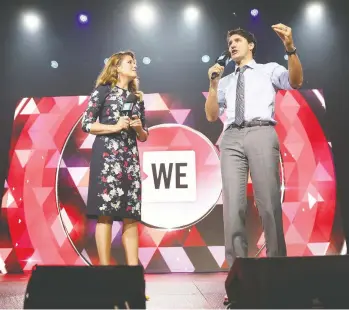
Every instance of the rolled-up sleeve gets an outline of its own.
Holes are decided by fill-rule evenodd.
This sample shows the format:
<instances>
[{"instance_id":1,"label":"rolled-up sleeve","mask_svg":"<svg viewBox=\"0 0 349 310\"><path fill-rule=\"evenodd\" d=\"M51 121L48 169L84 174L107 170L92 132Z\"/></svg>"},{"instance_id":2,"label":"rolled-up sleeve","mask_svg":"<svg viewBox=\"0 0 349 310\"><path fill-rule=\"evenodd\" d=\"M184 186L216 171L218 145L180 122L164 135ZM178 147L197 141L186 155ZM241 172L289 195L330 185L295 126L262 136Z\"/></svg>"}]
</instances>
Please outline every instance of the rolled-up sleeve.
<instances>
[{"instance_id":1,"label":"rolled-up sleeve","mask_svg":"<svg viewBox=\"0 0 349 310\"><path fill-rule=\"evenodd\" d=\"M225 82L223 79L219 81L217 94L218 98L219 110L219 115L221 116L224 112L226 108L226 103L225 88Z\"/></svg>"},{"instance_id":2,"label":"rolled-up sleeve","mask_svg":"<svg viewBox=\"0 0 349 310\"><path fill-rule=\"evenodd\" d=\"M272 82L278 89L287 90L291 90L295 89L291 86L289 79L289 71L284 67L276 63L275 63L273 68L271 76Z\"/></svg>"},{"instance_id":3,"label":"rolled-up sleeve","mask_svg":"<svg viewBox=\"0 0 349 310\"><path fill-rule=\"evenodd\" d=\"M103 105L109 89L109 87L105 85L100 85L94 89L90 96L87 107L83 115L81 123L82 125L82 130L85 132L89 133L91 129L92 124L96 121L99 115L101 109Z\"/></svg>"}]
</instances>

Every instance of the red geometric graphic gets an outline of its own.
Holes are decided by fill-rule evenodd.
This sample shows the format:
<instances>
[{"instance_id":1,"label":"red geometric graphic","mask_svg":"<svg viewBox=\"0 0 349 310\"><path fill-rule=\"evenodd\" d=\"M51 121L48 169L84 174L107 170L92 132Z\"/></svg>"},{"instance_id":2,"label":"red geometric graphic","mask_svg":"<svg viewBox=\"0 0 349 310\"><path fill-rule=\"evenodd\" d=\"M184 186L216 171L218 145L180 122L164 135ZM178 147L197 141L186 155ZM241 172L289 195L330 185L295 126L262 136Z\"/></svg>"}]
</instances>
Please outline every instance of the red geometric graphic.
<instances>
[{"instance_id":1,"label":"red geometric graphic","mask_svg":"<svg viewBox=\"0 0 349 310\"><path fill-rule=\"evenodd\" d=\"M34 264L82 265L97 262L96 251L92 244L95 223L88 222L84 216L84 207L86 203L90 154L94 137L81 131L80 118L86 107L88 98L84 96L66 97L24 98L18 103L15 113L10 153L10 166L2 201L1 222L8 226L8 234L1 236L0 251L0 271L4 273L21 269L30 270ZM331 150L323 129L313 109L320 109L312 90L299 91L281 91L277 93L276 108L277 132L279 136L284 180L284 192L283 209L288 255L324 255L329 253L336 203L336 185ZM226 270L227 266L224 257L224 247L221 205L217 205L207 217L190 227L173 231L158 229L139 224L140 240L140 260L149 272L187 272L200 271L187 248L207 248L206 257L200 257L201 261L215 260L217 266L210 266L212 271ZM146 117L150 128L165 122L197 128L208 128L208 122L204 119L193 122L191 115L201 115L202 106L183 104L172 111L168 96L160 94L146 94L145 99ZM180 145L192 143L182 134L169 139L165 136L156 138L164 144L163 150ZM120 263L121 229L119 222L113 225L113 257ZM209 140L216 146L221 132L215 134L208 132ZM264 243L263 235L255 236L259 247ZM215 163L215 157L207 157L204 164ZM253 205L252 188L248 185L249 200ZM223 114L219 121L222 127Z\"/></svg>"}]
</instances>

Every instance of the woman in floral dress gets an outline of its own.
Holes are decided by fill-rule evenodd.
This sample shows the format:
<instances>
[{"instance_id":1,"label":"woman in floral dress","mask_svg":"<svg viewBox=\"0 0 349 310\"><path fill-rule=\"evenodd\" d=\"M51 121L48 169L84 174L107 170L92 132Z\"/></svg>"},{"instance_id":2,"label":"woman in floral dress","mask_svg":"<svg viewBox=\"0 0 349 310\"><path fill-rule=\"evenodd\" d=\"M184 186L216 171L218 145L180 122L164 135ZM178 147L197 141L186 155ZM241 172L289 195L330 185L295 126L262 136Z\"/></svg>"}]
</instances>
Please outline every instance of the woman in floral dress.
<instances>
[{"instance_id":1,"label":"woman in floral dress","mask_svg":"<svg viewBox=\"0 0 349 310\"><path fill-rule=\"evenodd\" d=\"M123 222L122 242L125 249L127 265L138 265L138 229L137 222L141 220L141 178L139 157L137 145L137 140L143 142L147 140L148 132L145 122L144 107L142 93L137 91L137 76L135 55L131 52L120 52L111 56L97 79L96 86L90 97L87 108L83 115L82 122L82 130L88 133L96 135L92 150L87 206L87 217L97 218L97 222L95 235L100 265L110 265L112 229L112 224L114 220ZM131 93L136 94L139 99L134 106L131 118L122 115L121 110L126 98Z\"/></svg>"}]
</instances>

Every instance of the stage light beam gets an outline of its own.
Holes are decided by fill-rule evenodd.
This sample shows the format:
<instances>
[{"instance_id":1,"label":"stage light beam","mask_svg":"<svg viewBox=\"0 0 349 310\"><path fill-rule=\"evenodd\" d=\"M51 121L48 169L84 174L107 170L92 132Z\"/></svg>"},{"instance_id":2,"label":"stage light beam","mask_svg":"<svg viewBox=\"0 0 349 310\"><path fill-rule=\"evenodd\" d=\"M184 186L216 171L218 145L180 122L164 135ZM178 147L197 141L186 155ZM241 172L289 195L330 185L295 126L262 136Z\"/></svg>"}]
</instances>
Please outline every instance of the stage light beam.
<instances>
[{"instance_id":1,"label":"stage light beam","mask_svg":"<svg viewBox=\"0 0 349 310\"><path fill-rule=\"evenodd\" d=\"M133 11L133 18L135 22L141 26L143 26L147 27L152 25L155 23L156 17L155 10L151 5L147 4L143 4L136 6Z\"/></svg>"},{"instance_id":2,"label":"stage light beam","mask_svg":"<svg viewBox=\"0 0 349 310\"><path fill-rule=\"evenodd\" d=\"M258 16L259 12L257 9L252 9L251 11L251 15L254 17Z\"/></svg>"},{"instance_id":3,"label":"stage light beam","mask_svg":"<svg viewBox=\"0 0 349 310\"><path fill-rule=\"evenodd\" d=\"M192 7L187 7L184 11L184 17L186 22L194 22L198 20L200 13L198 9L199 8L194 7L190 6Z\"/></svg>"},{"instance_id":4,"label":"stage light beam","mask_svg":"<svg viewBox=\"0 0 349 310\"><path fill-rule=\"evenodd\" d=\"M207 55L202 56L202 60L201 58L202 62L207 63L210 61L210 57Z\"/></svg>"},{"instance_id":5,"label":"stage light beam","mask_svg":"<svg viewBox=\"0 0 349 310\"><path fill-rule=\"evenodd\" d=\"M146 65L150 64L151 63L151 59L148 57L144 57L143 59L143 63Z\"/></svg>"},{"instance_id":6,"label":"stage light beam","mask_svg":"<svg viewBox=\"0 0 349 310\"><path fill-rule=\"evenodd\" d=\"M306 7L306 13L308 18L315 19L321 18L323 13L324 8L322 4L320 3L315 2L310 4Z\"/></svg>"},{"instance_id":7,"label":"stage light beam","mask_svg":"<svg viewBox=\"0 0 349 310\"><path fill-rule=\"evenodd\" d=\"M85 14L79 14L79 22L82 24L86 24L88 21L88 16Z\"/></svg>"},{"instance_id":8,"label":"stage light beam","mask_svg":"<svg viewBox=\"0 0 349 310\"><path fill-rule=\"evenodd\" d=\"M41 24L41 20L38 14L32 13L25 13L23 16L23 24L26 29L32 32L34 32L38 30L40 28Z\"/></svg>"},{"instance_id":9,"label":"stage light beam","mask_svg":"<svg viewBox=\"0 0 349 310\"><path fill-rule=\"evenodd\" d=\"M59 66L57 61L53 60L52 62L51 60L51 67L55 69L59 67L57 66Z\"/></svg>"}]
</instances>

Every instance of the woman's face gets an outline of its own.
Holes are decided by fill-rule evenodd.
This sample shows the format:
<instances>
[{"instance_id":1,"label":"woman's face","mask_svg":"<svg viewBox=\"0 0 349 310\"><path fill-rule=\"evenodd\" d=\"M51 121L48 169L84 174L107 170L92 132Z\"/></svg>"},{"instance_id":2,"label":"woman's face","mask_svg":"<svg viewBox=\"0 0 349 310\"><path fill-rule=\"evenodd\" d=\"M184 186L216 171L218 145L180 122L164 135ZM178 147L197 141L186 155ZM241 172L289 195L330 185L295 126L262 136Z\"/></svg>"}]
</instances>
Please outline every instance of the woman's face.
<instances>
[{"instance_id":1,"label":"woman's face","mask_svg":"<svg viewBox=\"0 0 349 310\"><path fill-rule=\"evenodd\" d=\"M131 56L127 55L125 55L122 59L120 64L118 67L118 74L129 78L136 78L137 76L137 67L136 62Z\"/></svg>"}]
</instances>

